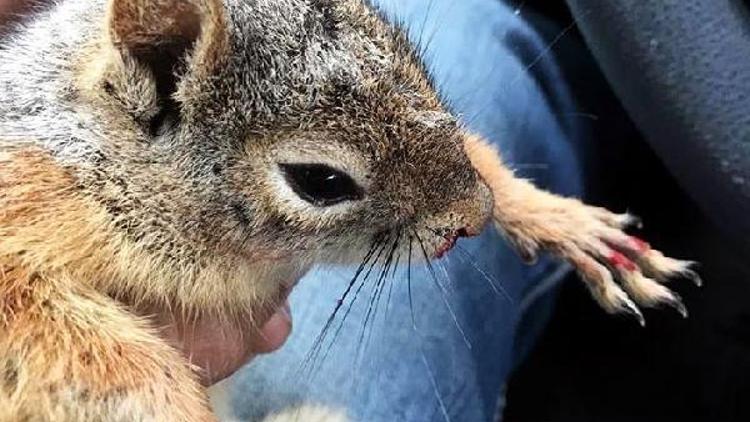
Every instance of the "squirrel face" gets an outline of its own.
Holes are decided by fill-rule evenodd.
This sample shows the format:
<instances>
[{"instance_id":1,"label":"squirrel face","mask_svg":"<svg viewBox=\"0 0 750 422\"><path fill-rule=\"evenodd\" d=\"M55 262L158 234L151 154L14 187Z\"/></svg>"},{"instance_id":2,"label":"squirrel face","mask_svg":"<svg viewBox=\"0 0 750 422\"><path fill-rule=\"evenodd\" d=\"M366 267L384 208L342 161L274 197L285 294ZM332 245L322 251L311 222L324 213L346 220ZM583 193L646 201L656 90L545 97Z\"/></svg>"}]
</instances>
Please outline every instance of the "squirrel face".
<instances>
[{"instance_id":1,"label":"squirrel face","mask_svg":"<svg viewBox=\"0 0 750 422\"><path fill-rule=\"evenodd\" d=\"M296 268L319 262L357 262L377 241L419 238L419 257L433 257L452 247L456 237L479 233L492 207L490 193L473 168L463 148L466 133L443 106L418 58L402 33L388 24L360 0L192 0L111 0L107 16L107 30L80 59L79 85L108 132L89 186L109 186L89 192L109 209L119 228L153 254L168 254L175 260L188 259L189 251L237 257L249 261L271 259L297 263Z\"/></svg>"}]
</instances>

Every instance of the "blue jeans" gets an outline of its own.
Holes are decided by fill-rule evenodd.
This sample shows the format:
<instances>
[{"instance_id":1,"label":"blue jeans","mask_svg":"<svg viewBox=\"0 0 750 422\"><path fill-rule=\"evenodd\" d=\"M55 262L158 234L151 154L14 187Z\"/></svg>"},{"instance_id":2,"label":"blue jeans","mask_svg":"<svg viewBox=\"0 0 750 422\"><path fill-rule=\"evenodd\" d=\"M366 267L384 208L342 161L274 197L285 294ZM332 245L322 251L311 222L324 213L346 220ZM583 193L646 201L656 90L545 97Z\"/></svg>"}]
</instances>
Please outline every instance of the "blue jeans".
<instances>
[{"instance_id":1,"label":"blue jeans","mask_svg":"<svg viewBox=\"0 0 750 422\"><path fill-rule=\"evenodd\" d=\"M411 283L406 283L406 268L400 268L378 301L372 300L374 280L365 286L342 325L340 313L318 354L309 359L317 338L355 270L348 268L320 268L305 278L291 297L295 330L282 351L257 360L236 376L233 402L238 416L255 421L266 413L302 402L320 403L346 409L353 420L366 422L495 421L503 405L503 390L508 377L545 324L554 302L554 288L567 272L567 267L545 258L532 267L524 265L493 229L478 238L459 242L463 250L455 250L435 266L434 275L426 268L411 269ZM581 135L575 124L572 100L545 45L522 18L497 0L375 0L390 17L404 23L413 41L421 45L428 66L443 95L471 128L499 146L506 160L520 175L534 180L539 186L566 195L579 195L583 189L577 142Z\"/></svg>"}]
</instances>

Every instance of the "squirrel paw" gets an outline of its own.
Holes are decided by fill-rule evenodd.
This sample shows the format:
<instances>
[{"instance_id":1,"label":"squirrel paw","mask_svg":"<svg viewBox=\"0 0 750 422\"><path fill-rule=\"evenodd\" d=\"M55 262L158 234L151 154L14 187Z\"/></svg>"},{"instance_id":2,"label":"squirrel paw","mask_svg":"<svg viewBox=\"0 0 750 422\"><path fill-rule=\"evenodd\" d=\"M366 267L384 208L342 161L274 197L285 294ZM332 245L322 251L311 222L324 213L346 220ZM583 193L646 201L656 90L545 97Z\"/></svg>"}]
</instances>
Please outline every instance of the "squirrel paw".
<instances>
[{"instance_id":1,"label":"squirrel paw","mask_svg":"<svg viewBox=\"0 0 750 422\"><path fill-rule=\"evenodd\" d=\"M526 260L533 260L540 250L547 250L568 261L576 268L601 306L610 313L625 312L632 314L643 324L644 319L637 305L651 307L671 305L686 317L687 311L679 296L661 284L668 280L680 276L693 279L700 286L700 277L691 269L694 263L668 258L639 239L628 235L623 230L629 226L640 224L638 219L629 214L615 214L605 209L585 205L579 200L561 197L541 190L528 181L516 177L503 163L497 150L478 136L466 136L465 150L474 167L491 192L494 199L493 218L497 226Z\"/></svg>"},{"instance_id":2,"label":"squirrel paw","mask_svg":"<svg viewBox=\"0 0 750 422\"><path fill-rule=\"evenodd\" d=\"M675 277L691 278L700 287L701 281L697 273L692 270L693 262L676 260L665 256L645 242L624 232L627 227L640 224L640 220L629 214L616 214L604 209L585 205L577 200L555 197L544 207L514 223L495 218L497 223L524 257L532 260L540 249L548 250L572 264L586 283L598 303L609 313L625 312L634 316L644 326L646 321L638 307L656 307L666 305L674 308L684 317L688 316L687 310L679 295L669 289L662 284Z\"/></svg>"}]
</instances>

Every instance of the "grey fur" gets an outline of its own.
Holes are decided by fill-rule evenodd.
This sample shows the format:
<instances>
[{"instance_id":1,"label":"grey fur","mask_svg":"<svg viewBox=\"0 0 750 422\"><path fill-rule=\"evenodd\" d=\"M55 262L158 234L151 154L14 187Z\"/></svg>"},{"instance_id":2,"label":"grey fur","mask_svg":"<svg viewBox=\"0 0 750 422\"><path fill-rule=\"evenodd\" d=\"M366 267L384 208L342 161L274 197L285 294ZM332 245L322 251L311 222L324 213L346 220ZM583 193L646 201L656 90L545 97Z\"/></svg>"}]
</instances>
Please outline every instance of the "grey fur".
<instances>
[{"instance_id":1,"label":"grey fur","mask_svg":"<svg viewBox=\"0 0 750 422\"><path fill-rule=\"evenodd\" d=\"M420 63L402 33L382 21L375 12L357 0L227 0L224 5L229 27L229 59L208 76L197 73L189 55L176 88L181 120L151 137L143 124L159 112L150 73L125 51L121 55L125 76L110 82L105 74L90 93L82 89L79 74L98 63L84 52L103 37L105 1L65 0L7 40L0 56L0 148L13 148L31 142L49 151L76 175L82 193L108 209L115 226L151 254L182 265L196 265L205 256L246 254L248 249L264 249L280 254L306 255L306 259L332 261L361 256L376 236L389 232L418 230L432 247L444 243L430 230L451 231L483 224L491 202L462 149L463 134L456 120L443 109ZM367 198L341 214L288 215L276 201L266 176L276 164L277 145L304 139L312 153L327 146L353 154L363 165L356 177L368 180Z\"/></svg>"}]
</instances>

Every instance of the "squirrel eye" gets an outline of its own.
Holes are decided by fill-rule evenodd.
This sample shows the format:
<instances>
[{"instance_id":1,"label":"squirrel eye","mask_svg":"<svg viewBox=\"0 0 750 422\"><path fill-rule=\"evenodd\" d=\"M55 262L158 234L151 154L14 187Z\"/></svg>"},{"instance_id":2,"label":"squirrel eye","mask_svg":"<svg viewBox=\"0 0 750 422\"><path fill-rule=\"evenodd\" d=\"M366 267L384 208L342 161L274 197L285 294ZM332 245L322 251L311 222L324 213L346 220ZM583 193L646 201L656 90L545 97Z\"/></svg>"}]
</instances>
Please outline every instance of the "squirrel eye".
<instances>
[{"instance_id":1,"label":"squirrel eye","mask_svg":"<svg viewBox=\"0 0 750 422\"><path fill-rule=\"evenodd\" d=\"M284 173L286 181L299 197L315 206L326 207L335 205L347 201L361 200L364 196L364 192L350 176L343 172L322 164L279 164Z\"/></svg>"}]
</instances>

